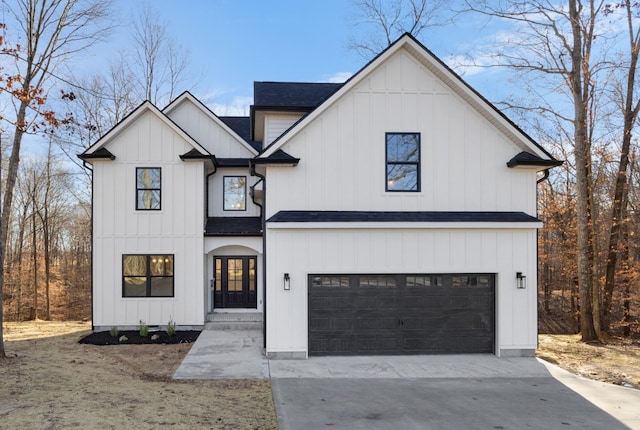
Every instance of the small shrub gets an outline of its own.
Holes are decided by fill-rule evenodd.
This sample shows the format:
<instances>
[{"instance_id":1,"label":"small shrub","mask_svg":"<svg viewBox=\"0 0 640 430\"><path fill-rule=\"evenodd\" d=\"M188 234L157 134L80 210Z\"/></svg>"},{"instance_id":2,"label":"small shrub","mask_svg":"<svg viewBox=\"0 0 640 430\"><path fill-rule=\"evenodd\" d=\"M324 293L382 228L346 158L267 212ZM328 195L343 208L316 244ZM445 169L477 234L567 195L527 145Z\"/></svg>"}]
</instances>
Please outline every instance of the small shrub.
<instances>
[{"instance_id":1,"label":"small shrub","mask_svg":"<svg viewBox=\"0 0 640 430\"><path fill-rule=\"evenodd\" d=\"M128 341L128 337L126 335L122 335L121 337L120 335L119 342L124 342Z\"/></svg>"},{"instance_id":2,"label":"small shrub","mask_svg":"<svg viewBox=\"0 0 640 430\"><path fill-rule=\"evenodd\" d=\"M167 333L170 337L174 335L176 332L176 325L175 323L171 318L168 323L166 331Z\"/></svg>"},{"instance_id":3,"label":"small shrub","mask_svg":"<svg viewBox=\"0 0 640 430\"><path fill-rule=\"evenodd\" d=\"M118 337L119 333L119 329L115 326L111 328L109 332L112 337Z\"/></svg>"},{"instance_id":4,"label":"small shrub","mask_svg":"<svg viewBox=\"0 0 640 430\"><path fill-rule=\"evenodd\" d=\"M147 324L142 321L140 321L140 325L139 332L140 336L146 337L149 333L149 328Z\"/></svg>"}]
</instances>

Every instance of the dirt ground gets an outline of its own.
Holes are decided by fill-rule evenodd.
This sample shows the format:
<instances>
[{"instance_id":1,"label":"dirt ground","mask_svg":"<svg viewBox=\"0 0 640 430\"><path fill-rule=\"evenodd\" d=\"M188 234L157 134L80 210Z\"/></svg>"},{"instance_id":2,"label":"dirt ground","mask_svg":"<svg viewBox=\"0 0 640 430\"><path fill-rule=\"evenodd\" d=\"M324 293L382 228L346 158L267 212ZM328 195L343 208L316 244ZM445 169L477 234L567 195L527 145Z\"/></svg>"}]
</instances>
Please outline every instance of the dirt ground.
<instances>
[{"instance_id":1,"label":"dirt ground","mask_svg":"<svg viewBox=\"0 0 640 430\"><path fill-rule=\"evenodd\" d=\"M277 429L277 424L269 380L174 381L170 378L190 348L192 344L164 345L130 345L100 346L77 344L79 339L90 332L90 323L36 321L16 323L4 322L5 350L9 358L0 361L0 429L117 429L134 428L139 430L163 428L190 429Z\"/></svg>"},{"instance_id":2,"label":"dirt ground","mask_svg":"<svg viewBox=\"0 0 640 430\"><path fill-rule=\"evenodd\" d=\"M602 342L592 343L587 344L580 341L580 335L558 335L540 334L537 356L575 374L592 379L640 389L640 340L627 340L620 338L609 338Z\"/></svg>"},{"instance_id":3,"label":"dirt ground","mask_svg":"<svg viewBox=\"0 0 640 430\"><path fill-rule=\"evenodd\" d=\"M78 340L90 332L90 323L34 321L17 323L5 322L5 346L8 358L0 362L0 429L115 429L134 428L139 430L171 427L177 429L277 429L277 424L269 380L174 381L170 378L190 348L192 344L162 345L129 345L99 346L78 344ZM612 338L601 344L585 344L579 341L579 335L554 335L540 334L538 356L576 374L590 378L640 389L640 342Z\"/></svg>"}]
</instances>

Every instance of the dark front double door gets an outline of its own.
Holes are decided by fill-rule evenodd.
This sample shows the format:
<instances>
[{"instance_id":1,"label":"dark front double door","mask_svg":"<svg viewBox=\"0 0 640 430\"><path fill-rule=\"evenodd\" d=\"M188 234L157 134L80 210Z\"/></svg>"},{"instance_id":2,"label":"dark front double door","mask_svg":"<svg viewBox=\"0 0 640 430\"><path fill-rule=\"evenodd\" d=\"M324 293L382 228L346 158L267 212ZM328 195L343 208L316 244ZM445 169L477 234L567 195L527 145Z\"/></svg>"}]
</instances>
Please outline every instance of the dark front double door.
<instances>
[{"instance_id":1,"label":"dark front double door","mask_svg":"<svg viewBox=\"0 0 640 430\"><path fill-rule=\"evenodd\" d=\"M239 256L241 257L214 257L214 308L256 308L257 302L257 262L255 257Z\"/></svg>"}]
</instances>

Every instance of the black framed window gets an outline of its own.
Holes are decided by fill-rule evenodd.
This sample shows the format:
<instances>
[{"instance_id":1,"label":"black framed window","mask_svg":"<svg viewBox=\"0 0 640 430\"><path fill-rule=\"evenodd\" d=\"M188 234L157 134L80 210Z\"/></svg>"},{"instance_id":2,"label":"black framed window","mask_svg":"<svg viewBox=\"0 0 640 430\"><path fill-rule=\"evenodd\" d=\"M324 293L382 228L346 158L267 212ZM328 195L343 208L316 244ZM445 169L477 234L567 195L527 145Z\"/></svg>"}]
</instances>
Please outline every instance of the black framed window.
<instances>
[{"instance_id":1,"label":"black framed window","mask_svg":"<svg viewBox=\"0 0 640 430\"><path fill-rule=\"evenodd\" d=\"M174 297L174 255L170 254L125 254L123 257L122 270L123 274L122 293L123 297Z\"/></svg>"},{"instance_id":2,"label":"black framed window","mask_svg":"<svg viewBox=\"0 0 640 430\"><path fill-rule=\"evenodd\" d=\"M420 133L386 133L386 191L416 192L420 191Z\"/></svg>"},{"instance_id":3,"label":"black framed window","mask_svg":"<svg viewBox=\"0 0 640 430\"><path fill-rule=\"evenodd\" d=\"M161 210L161 168L136 168L136 210Z\"/></svg>"},{"instance_id":4,"label":"black framed window","mask_svg":"<svg viewBox=\"0 0 640 430\"><path fill-rule=\"evenodd\" d=\"M224 176L223 179L224 192L223 203L223 210L228 211L246 211L246 176Z\"/></svg>"}]
</instances>

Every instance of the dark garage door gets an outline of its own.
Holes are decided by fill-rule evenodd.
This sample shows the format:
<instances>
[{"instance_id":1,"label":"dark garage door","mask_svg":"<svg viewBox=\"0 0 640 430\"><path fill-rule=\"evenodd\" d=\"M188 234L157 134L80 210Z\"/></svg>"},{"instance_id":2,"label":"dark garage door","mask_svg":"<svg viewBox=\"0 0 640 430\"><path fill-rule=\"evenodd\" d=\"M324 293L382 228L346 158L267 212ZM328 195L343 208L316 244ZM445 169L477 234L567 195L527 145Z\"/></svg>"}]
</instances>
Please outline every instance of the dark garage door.
<instances>
[{"instance_id":1,"label":"dark garage door","mask_svg":"<svg viewBox=\"0 0 640 430\"><path fill-rule=\"evenodd\" d=\"M495 276L491 274L423 274L417 275L309 275L309 355L364 355L462 353L492 353L494 348L494 304Z\"/></svg>"}]
</instances>

